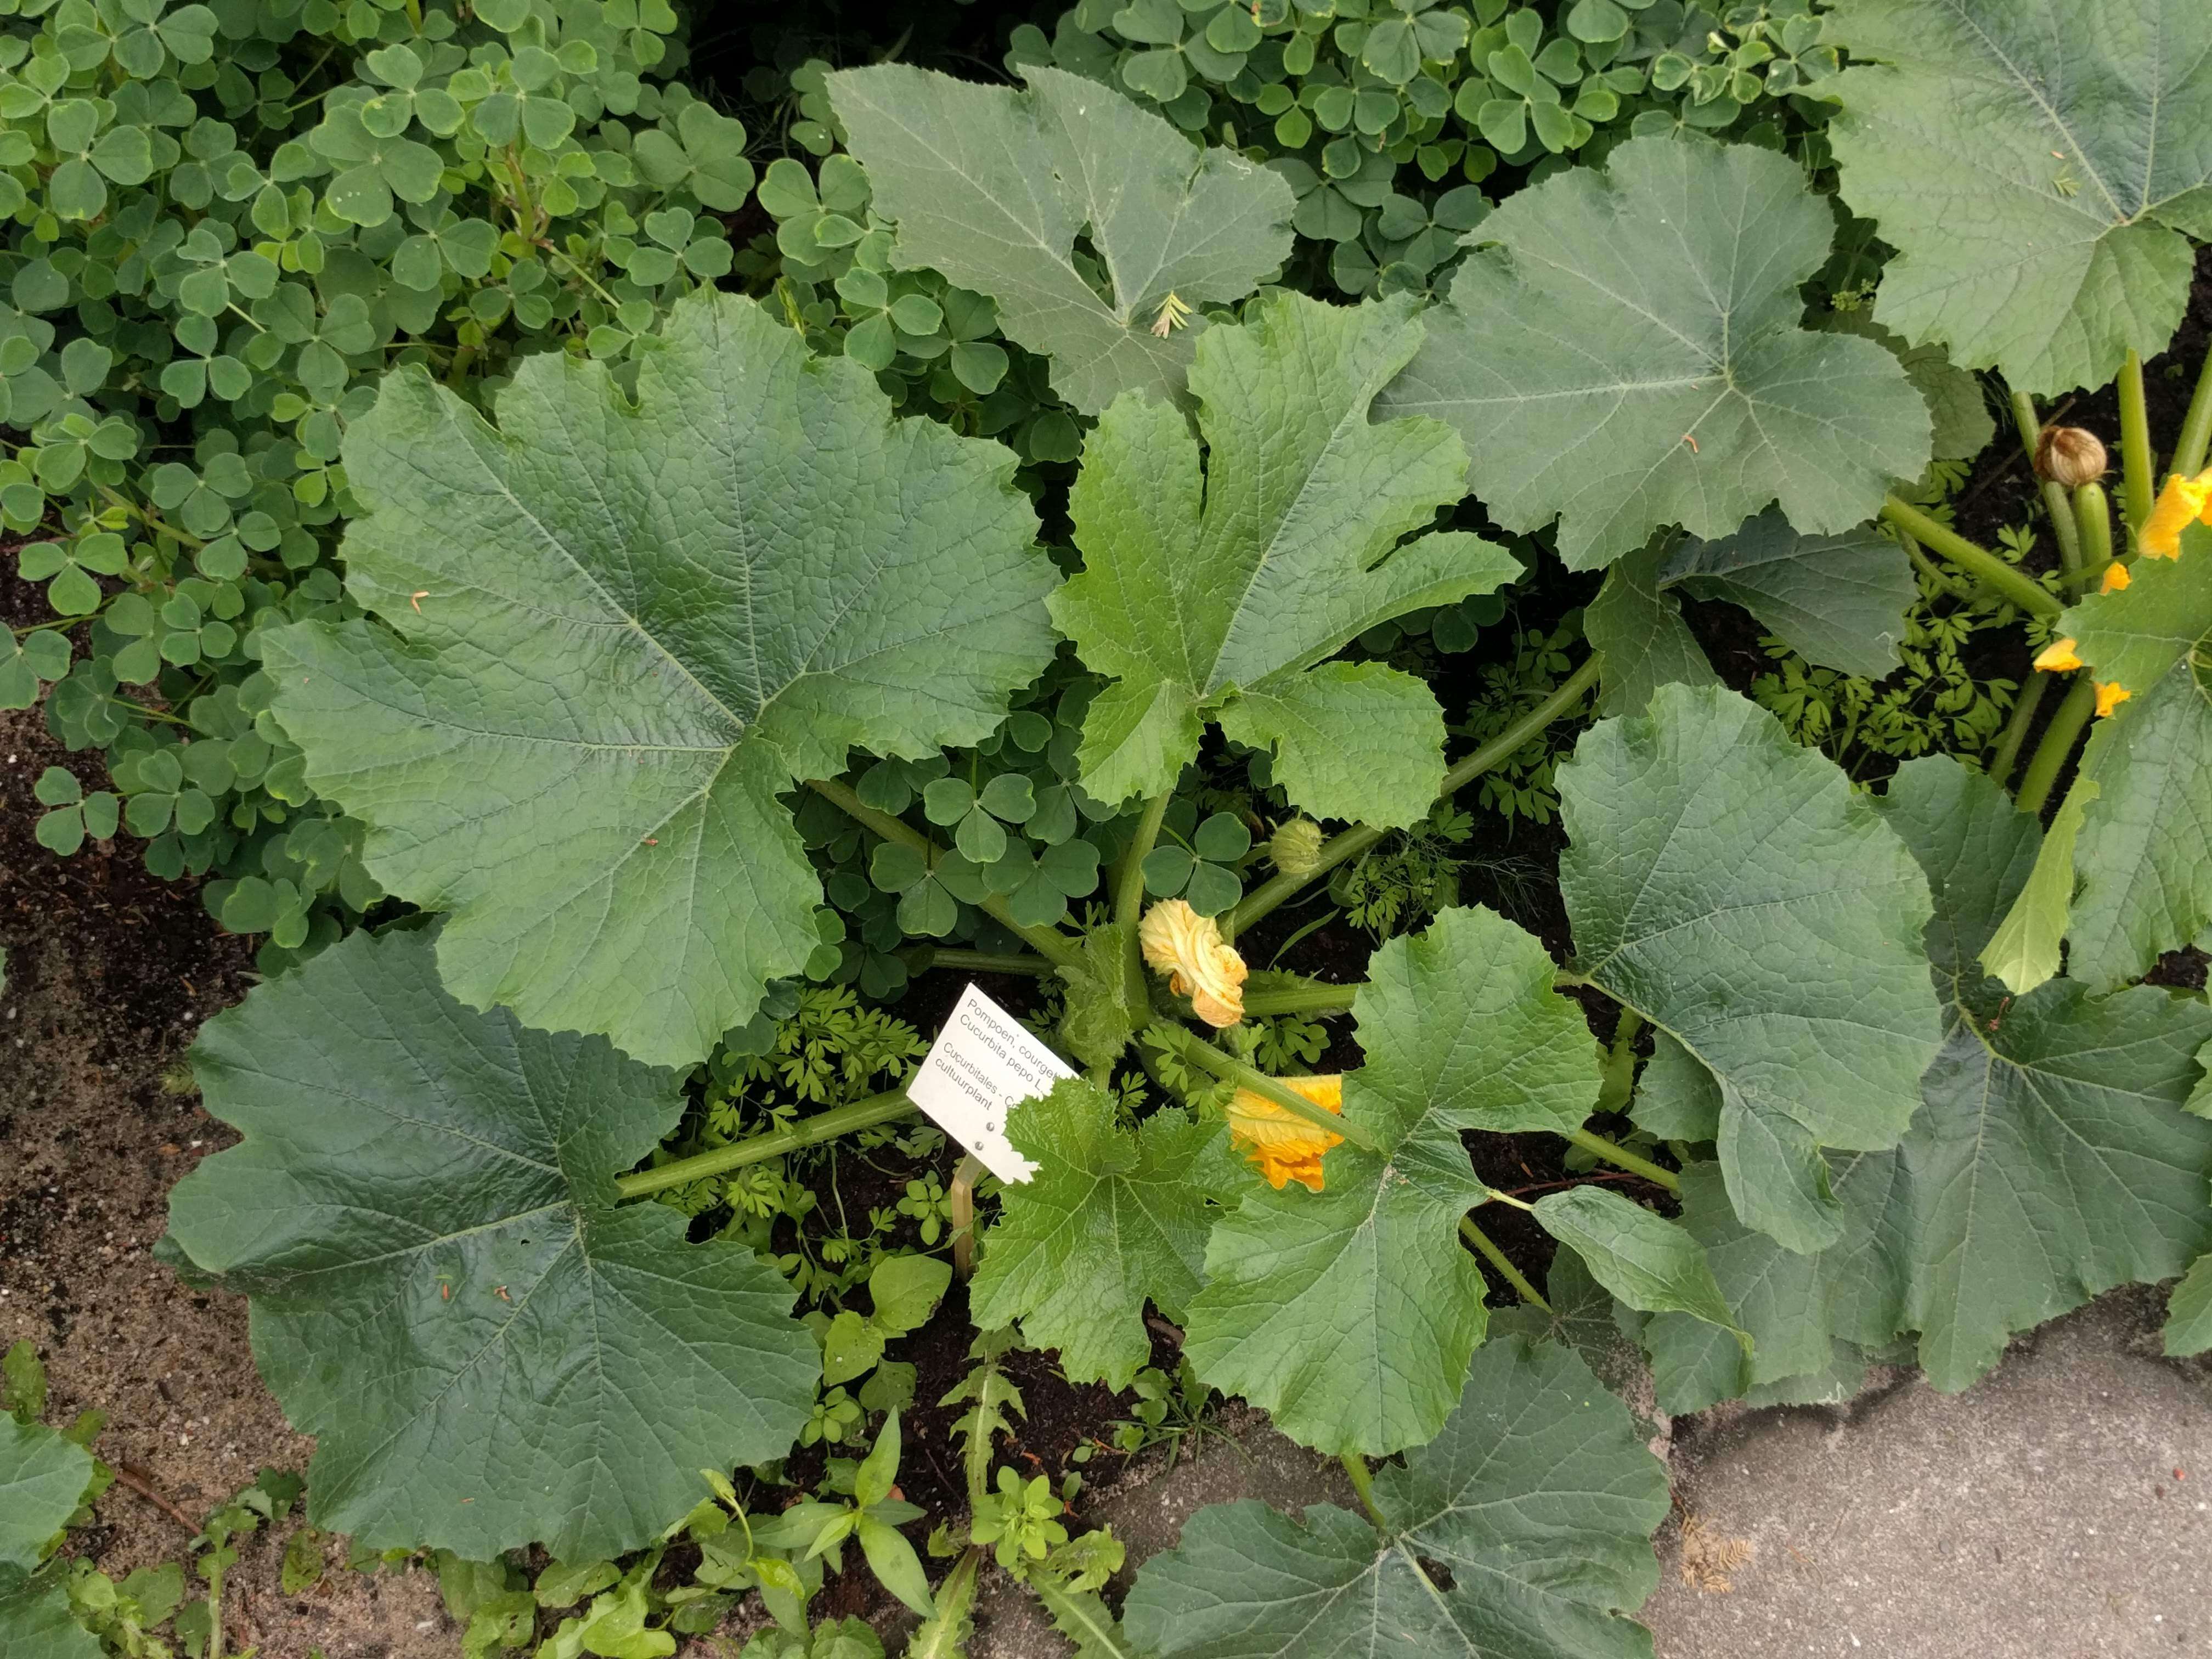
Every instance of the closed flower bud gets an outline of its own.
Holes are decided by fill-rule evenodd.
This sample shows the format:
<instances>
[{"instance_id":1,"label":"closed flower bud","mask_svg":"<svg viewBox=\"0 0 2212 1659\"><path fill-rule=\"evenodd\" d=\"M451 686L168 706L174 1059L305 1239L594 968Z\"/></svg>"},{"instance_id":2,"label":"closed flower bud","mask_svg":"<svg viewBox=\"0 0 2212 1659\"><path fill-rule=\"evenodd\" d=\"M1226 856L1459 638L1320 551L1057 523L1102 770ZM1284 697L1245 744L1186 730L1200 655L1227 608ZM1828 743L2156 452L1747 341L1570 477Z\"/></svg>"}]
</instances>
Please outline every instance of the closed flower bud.
<instances>
[{"instance_id":1,"label":"closed flower bud","mask_svg":"<svg viewBox=\"0 0 2212 1659\"><path fill-rule=\"evenodd\" d=\"M1297 880L1315 873L1323 839L1320 826L1311 819L1300 817L1284 823L1275 830L1267 845L1268 857L1279 872Z\"/></svg>"},{"instance_id":2,"label":"closed flower bud","mask_svg":"<svg viewBox=\"0 0 2212 1659\"><path fill-rule=\"evenodd\" d=\"M2108 457L2105 445L2093 432L2076 427L2045 426L2039 436L2034 456L2034 467L2039 475L2070 490L2100 481L2108 470Z\"/></svg>"}]
</instances>

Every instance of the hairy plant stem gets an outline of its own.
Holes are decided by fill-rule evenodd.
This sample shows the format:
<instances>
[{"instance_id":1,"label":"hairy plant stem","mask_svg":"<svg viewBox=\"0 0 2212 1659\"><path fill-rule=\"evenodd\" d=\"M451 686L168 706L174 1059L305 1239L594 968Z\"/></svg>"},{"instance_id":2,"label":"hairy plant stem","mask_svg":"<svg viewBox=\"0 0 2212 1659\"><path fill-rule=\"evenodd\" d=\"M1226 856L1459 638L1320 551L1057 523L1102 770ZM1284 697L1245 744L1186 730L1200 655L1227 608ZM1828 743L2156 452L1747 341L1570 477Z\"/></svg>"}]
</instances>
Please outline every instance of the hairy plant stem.
<instances>
[{"instance_id":1,"label":"hairy plant stem","mask_svg":"<svg viewBox=\"0 0 2212 1659\"><path fill-rule=\"evenodd\" d=\"M1548 1314L1553 1311L1551 1305L1506 1256L1501 1249L1468 1217L1463 1217L1459 1224L1460 1234L1503 1276L1524 1302Z\"/></svg>"},{"instance_id":2,"label":"hairy plant stem","mask_svg":"<svg viewBox=\"0 0 2212 1659\"><path fill-rule=\"evenodd\" d=\"M1898 533L1901 544L1916 568L1943 591L1970 603L1983 599L2001 598L1989 590L1962 576L1946 570L1928 556L1916 538L1900 529Z\"/></svg>"},{"instance_id":3,"label":"hairy plant stem","mask_svg":"<svg viewBox=\"0 0 2212 1659\"><path fill-rule=\"evenodd\" d=\"M2212 449L2212 343L2209 345L2176 444L2172 470L2192 477L2203 470Z\"/></svg>"},{"instance_id":4,"label":"hairy plant stem","mask_svg":"<svg viewBox=\"0 0 2212 1659\"><path fill-rule=\"evenodd\" d=\"M1601 1066L1600 1089L1595 1109L1601 1113L1625 1113L1632 1092L1636 1062L1634 1043L1644 1024L1641 1016L1633 1008L1622 1007L1613 1039Z\"/></svg>"},{"instance_id":5,"label":"hairy plant stem","mask_svg":"<svg viewBox=\"0 0 2212 1659\"><path fill-rule=\"evenodd\" d=\"M719 1175L913 1115L918 1109L902 1089L890 1091L821 1112L793 1123L789 1128L754 1136L732 1145L618 1177L615 1182L621 1200L642 1197L709 1176Z\"/></svg>"},{"instance_id":6,"label":"hairy plant stem","mask_svg":"<svg viewBox=\"0 0 2212 1659\"><path fill-rule=\"evenodd\" d=\"M1945 525L1892 494L1885 499L1880 515L1963 570L2008 602L2033 615L2055 617L2063 610L2063 605L2033 580Z\"/></svg>"},{"instance_id":7,"label":"hairy plant stem","mask_svg":"<svg viewBox=\"0 0 2212 1659\"><path fill-rule=\"evenodd\" d=\"M2021 689L2010 717L1987 764L1988 775L2001 787L2009 776L2017 755L2052 677L2043 672L2032 671L2027 684Z\"/></svg>"},{"instance_id":8,"label":"hairy plant stem","mask_svg":"<svg viewBox=\"0 0 2212 1659\"><path fill-rule=\"evenodd\" d=\"M2155 465L2150 439L2142 360L2137 353L2130 349L2120 371L2117 386L2120 416L2124 513L2130 529L2138 529L2151 514L2156 491Z\"/></svg>"},{"instance_id":9,"label":"hairy plant stem","mask_svg":"<svg viewBox=\"0 0 2212 1659\"><path fill-rule=\"evenodd\" d=\"M2075 526L2063 485L2038 474L2038 485L2058 545L2063 567L2070 571L2078 568L2083 560ZM2010 404L2017 429L2033 471L2043 425L2029 394L2008 388Z\"/></svg>"},{"instance_id":10,"label":"hairy plant stem","mask_svg":"<svg viewBox=\"0 0 2212 1659\"><path fill-rule=\"evenodd\" d=\"M1387 1533L1389 1529L1373 1494L1371 1474L1365 1457L1356 1450L1340 1453L1340 1462L1364 1509L1377 1529Z\"/></svg>"},{"instance_id":11,"label":"hairy plant stem","mask_svg":"<svg viewBox=\"0 0 2212 1659\"><path fill-rule=\"evenodd\" d=\"M1171 789L1146 802L1130 842L1115 869L1113 915L1114 924L1125 929L1132 950L1136 949L1135 931L1141 915L1144 890L1143 864L1156 845L1172 794Z\"/></svg>"},{"instance_id":12,"label":"hairy plant stem","mask_svg":"<svg viewBox=\"0 0 2212 1659\"><path fill-rule=\"evenodd\" d=\"M1372 1137L1361 1127L1309 1101L1279 1081L1222 1051L1173 1021L1161 1019L1147 1029L1155 1035L1164 1033L1184 1060L1267 1099L1302 1121L1338 1136L1364 1151L1373 1152L1380 1150Z\"/></svg>"},{"instance_id":13,"label":"hairy plant stem","mask_svg":"<svg viewBox=\"0 0 2212 1659\"><path fill-rule=\"evenodd\" d=\"M836 780L808 780L807 786L885 840L901 843L922 854L933 867L947 855L942 848L894 816L867 806L849 787ZM1055 929L1028 926L1017 921L1003 897L988 894L980 907L1058 966L1073 966L1081 957L1079 945Z\"/></svg>"},{"instance_id":14,"label":"hairy plant stem","mask_svg":"<svg viewBox=\"0 0 2212 1659\"><path fill-rule=\"evenodd\" d=\"M1594 652L1561 685L1534 708L1445 773L1437 799L1445 800L1475 778L1501 764L1543 730L1577 708L1600 677L1600 658ZM1279 873L1248 894L1230 914L1224 926L1224 934L1233 936L1283 904L1315 880L1376 845L1388 832L1357 824L1323 842L1312 868L1297 877Z\"/></svg>"},{"instance_id":15,"label":"hairy plant stem","mask_svg":"<svg viewBox=\"0 0 2212 1659\"><path fill-rule=\"evenodd\" d=\"M1243 1002L1248 1018L1293 1014L1326 1014L1349 1012L1362 985L1298 987L1276 991L1247 992Z\"/></svg>"},{"instance_id":16,"label":"hairy plant stem","mask_svg":"<svg viewBox=\"0 0 2212 1659\"><path fill-rule=\"evenodd\" d=\"M2087 673L2077 674L2067 697L2056 712L2030 760L2015 797L2017 808L2032 815L2039 814L2080 734L2091 718L2095 702L2095 686Z\"/></svg>"},{"instance_id":17,"label":"hairy plant stem","mask_svg":"<svg viewBox=\"0 0 2212 1659\"><path fill-rule=\"evenodd\" d=\"M2069 564L2069 574L2076 580L2091 567L2101 569L2112 564L2113 554L2110 501L2101 483L2092 482L2077 486L2073 495L2072 507L2078 531L2080 554L2078 561Z\"/></svg>"},{"instance_id":18,"label":"hairy plant stem","mask_svg":"<svg viewBox=\"0 0 2212 1659\"><path fill-rule=\"evenodd\" d=\"M1639 1176L1672 1193L1680 1191L1680 1178L1675 1173L1649 1161L1585 1127L1565 1133L1563 1138L1597 1158Z\"/></svg>"},{"instance_id":19,"label":"hairy plant stem","mask_svg":"<svg viewBox=\"0 0 2212 1659\"><path fill-rule=\"evenodd\" d=\"M1054 965L1041 956L988 952L947 947L932 947L927 968L959 969L973 972L1048 976L1055 971Z\"/></svg>"}]
</instances>

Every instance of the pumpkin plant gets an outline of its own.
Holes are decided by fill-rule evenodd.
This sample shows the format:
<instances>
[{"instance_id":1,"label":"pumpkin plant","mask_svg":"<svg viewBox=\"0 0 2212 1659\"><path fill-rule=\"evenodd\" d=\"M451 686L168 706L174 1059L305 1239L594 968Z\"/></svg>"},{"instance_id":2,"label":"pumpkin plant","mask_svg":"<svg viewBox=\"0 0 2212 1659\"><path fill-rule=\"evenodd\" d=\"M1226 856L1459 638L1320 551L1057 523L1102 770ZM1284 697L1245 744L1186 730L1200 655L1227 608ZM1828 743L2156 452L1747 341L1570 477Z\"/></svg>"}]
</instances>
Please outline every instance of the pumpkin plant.
<instances>
[{"instance_id":1,"label":"pumpkin plant","mask_svg":"<svg viewBox=\"0 0 2212 1659\"><path fill-rule=\"evenodd\" d=\"M899 891L923 891L1032 803L921 769L988 741L1040 676L1080 676L1067 800L1118 829L1107 899L1079 928L1039 921L966 871L957 891L1019 948L942 960L1055 978L1074 1077L1012 1111L1009 1137L1036 1168L981 1233L972 1310L1117 1388L1148 1358L1147 1304L1179 1319L1194 1374L1343 1463L1366 1512L1207 1511L1138 1583L1127 1636L1160 1654L1305 1654L1337 1626L1418 1631L1425 1652L1633 1653L1662 1485L1620 1409L1557 1344L1492 1331L1485 1262L1534 1310L1548 1300L1481 1226L1488 1206L1521 1208L1644 1334L1668 1401L1813 1392L1907 1334L1940 1387L1978 1376L2013 1332L2121 1279L2172 1273L2212 1243L2212 1130L2187 1112L2212 1015L2127 977L2203 927L2202 823L2143 805L2167 750L2200 763L2205 572L2201 431L2155 512L2131 443L2124 550L2051 580L2127 572L2075 607L1901 497L1936 455L1956 388L1925 338L1808 325L1798 286L1830 257L1833 218L1790 161L1764 149L1651 135L1533 185L1484 220L1447 300L1328 305L1267 283L1288 246L1289 189L1076 75L1036 67L1016 91L886 65L829 78L898 270L931 270L988 299L1090 428L1056 561L1005 447L895 413L879 380L738 295L685 295L624 377L581 355L526 358L483 413L409 366L345 431L347 614L263 631L270 711L313 791L360 823L368 874L423 913L329 950L209 1024L193 1060L210 1108L246 1134L178 1187L173 1233L193 1263L251 1297L257 1358L295 1423L319 1434L312 1517L378 1543L610 1554L659 1537L696 1501L696 1472L776 1457L808 1417L821 1362L779 1273L730 1239L696 1245L654 1194L908 1115L896 1090L688 1158L658 1157L693 1067L828 948L810 816L883 848ZM1924 548L2089 664L2008 801L2001 778L1924 760L1875 797L1714 678L1670 591L1727 597L1839 666L1881 668ZM1378 950L1358 985L1255 969L1238 947L1254 924L1584 708L1602 709L1558 770L1567 960L1499 914L1457 905ZM1505 531L1552 532L1570 570L1602 570L1588 655L1542 701L1455 762L1437 696L1421 678L1346 649L1385 623L1498 592L1525 564L1473 526L1469 490ZM1262 763L1307 833L1215 914L1146 893L1146 872L1192 765L1225 744ZM1983 969L2008 908L2072 900L2036 823L2103 678L2119 685L2047 845L2121 866L2078 902L2075 976L2006 999ZM1468 1132L1552 1137L1641 1182L1508 1194L1477 1172ZM1352 1016L1362 1062L1333 1077L1270 1076L1237 1043L1248 1020ZM1646 1157L1591 1125L1623 1109L1668 1150ZM1199 832L1194 849L1234 882L1245 842Z\"/></svg>"}]
</instances>

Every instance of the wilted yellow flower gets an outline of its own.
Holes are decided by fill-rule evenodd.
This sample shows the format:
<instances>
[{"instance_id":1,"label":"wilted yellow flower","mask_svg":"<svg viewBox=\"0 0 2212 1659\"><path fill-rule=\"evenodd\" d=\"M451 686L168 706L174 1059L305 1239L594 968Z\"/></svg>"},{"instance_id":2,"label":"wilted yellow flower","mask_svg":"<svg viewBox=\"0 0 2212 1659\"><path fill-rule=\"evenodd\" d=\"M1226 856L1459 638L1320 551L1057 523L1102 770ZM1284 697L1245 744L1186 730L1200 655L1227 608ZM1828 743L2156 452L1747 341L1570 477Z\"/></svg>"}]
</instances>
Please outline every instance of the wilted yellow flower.
<instances>
[{"instance_id":1,"label":"wilted yellow flower","mask_svg":"<svg viewBox=\"0 0 2212 1659\"><path fill-rule=\"evenodd\" d=\"M2115 562L2106 568L2100 584L2100 592L2106 593L2126 589L2130 584L2131 577L2126 566Z\"/></svg>"},{"instance_id":2,"label":"wilted yellow flower","mask_svg":"<svg viewBox=\"0 0 2212 1659\"><path fill-rule=\"evenodd\" d=\"M1168 975L1170 991L1190 998L1197 1016L1217 1028L1235 1025L1243 1019L1242 988L1249 971L1239 953L1222 939L1215 920L1200 915L1186 901L1176 897L1157 903L1145 916L1139 928L1139 943L1146 963L1156 971Z\"/></svg>"},{"instance_id":3,"label":"wilted yellow flower","mask_svg":"<svg viewBox=\"0 0 2212 1659\"><path fill-rule=\"evenodd\" d=\"M2143 524L2140 536L2141 550L2147 556L2172 558L2179 556L2179 534L2195 520L2212 526L2212 469L2208 469L2192 480L2176 474L2170 476L2148 519Z\"/></svg>"},{"instance_id":4,"label":"wilted yellow flower","mask_svg":"<svg viewBox=\"0 0 2212 1659\"><path fill-rule=\"evenodd\" d=\"M2100 717L2109 715L2118 704L2129 699L2132 694L2127 688L2117 682L2096 683L2095 714Z\"/></svg>"},{"instance_id":5,"label":"wilted yellow flower","mask_svg":"<svg viewBox=\"0 0 2212 1659\"><path fill-rule=\"evenodd\" d=\"M2080 669L2085 665L2075 653L2078 641L2070 636L2059 638L2047 647L2034 659L2033 665L2036 669L2049 672L2063 672Z\"/></svg>"},{"instance_id":6,"label":"wilted yellow flower","mask_svg":"<svg viewBox=\"0 0 2212 1659\"><path fill-rule=\"evenodd\" d=\"M1342 1142L1343 1137L1303 1121L1266 1097L1248 1090L1237 1089L1225 1113L1233 1144L1245 1149L1248 1159L1277 1190L1295 1180L1317 1194L1324 1188L1323 1152ZM1339 1074L1276 1079L1289 1089L1329 1112L1341 1114L1342 1077Z\"/></svg>"}]
</instances>

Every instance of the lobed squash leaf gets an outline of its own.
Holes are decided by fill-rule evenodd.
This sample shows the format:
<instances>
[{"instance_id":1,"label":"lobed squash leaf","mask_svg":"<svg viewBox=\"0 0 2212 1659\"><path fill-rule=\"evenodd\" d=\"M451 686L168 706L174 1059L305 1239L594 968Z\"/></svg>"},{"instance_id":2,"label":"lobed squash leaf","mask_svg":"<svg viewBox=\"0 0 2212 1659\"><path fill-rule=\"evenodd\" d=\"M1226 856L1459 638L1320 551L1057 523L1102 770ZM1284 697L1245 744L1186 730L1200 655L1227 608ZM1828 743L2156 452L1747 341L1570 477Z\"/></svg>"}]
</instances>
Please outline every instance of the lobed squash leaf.
<instances>
[{"instance_id":1,"label":"lobed squash leaf","mask_svg":"<svg viewBox=\"0 0 2212 1659\"><path fill-rule=\"evenodd\" d=\"M1597 568L1644 544L1656 528L1680 523L1698 537L1723 537L1773 501L1800 532L1841 533L1873 514L1891 480L1919 477L1930 455L1930 412L1896 357L1873 340L1803 326L1799 286L1828 259L1834 218L1793 161L1761 148L1648 137L1614 148L1605 167L1563 171L1512 195L1468 234L1478 248L1462 267L1417 358L1380 401L1385 413L1436 415L1454 423L1468 442L1470 487L1504 526L1525 532L1559 518L1558 550L1570 569Z\"/></svg>"},{"instance_id":2,"label":"lobed squash leaf","mask_svg":"<svg viewBox=\"0 0 2212 1659\"><path fill-rule=\"evenodd\" d=\"M1206 1282L1189 1304L1185 1352L1202 1381L1267 1409L1281 1431L1319 1450L1383 1455L1425 1442L1445 1421L1486 1323L1481 1271L1457 1237L1458 1222L1487 1190L1469 1165L1461 1132L1579 1128L1596 1099L1596 1057L1579 1008L1552 990L1553 963L1538 940L1487 909L1447 909L1425 933L1391 940L1375 953L1355 1016L1366 1064L1345 1077L1343 1114L1374 1134L1377 1152L1342 1144L1326 1153L1324 1190L1252 1188L1213 1228L1206 1255Z\"/></svg>"},{"instance_id":3,"label":"lobed squash leaf","mask_svg":"<svg viewBox=\"0 0 2212 1659\"><path fill-rule=\"evenodd\" d=\"M1069 507L1085 568L1050 599L1051 614L1091 667L1115 678L1090 707L1079 756L1085 787L1109 802L1170 790L1212 718L1231 738L1274 750L1276 774L1295 803L1315 815L1402 826L1426 814L1443 773L1443 716L1428 687L1402 672L1376 664L1316 665L1364 630L1407 611L1492 590L1520 574L1517 559L1471 533L1438 531L1399 544L1462 495L1465 455L1450 428L1425 418L1370 423L1369 404L1418 348L1422 331L1409 298L1343 308L1282 293L1257 304L1249 322L1208 330L1189 375L1206 463L1180 410L1133 392L1115 401L1090 437Z\"/></svg>"},{"instance_id":4,"label":"lobed squash leaf","mask_svg":"<svg viewBox=\"0 0 2212 1659\"><path fill-rule=\"evenodd\" d=\"M1434 1441L1373 1476L1382 1528L1332 1504L1309 1506L1299 1521L1250 1500L1203 1508L1185 1524L1178 1547L1144 1565L1124 1610L1127 1630L1139 1648L1167 1659L1390 1659L1417 1654L1429 1659L1650 1659L1650 1633L1618 1611L1639 1606L1658 1583L1650 1537L1668 1512L1666 1478L1625 1408L1571 1350L1516 1337L1489 1343L1475 1353L1455 1407Z\"/></svg>"},{"instance_id":5,"label":"lobed squash leaf","mask_svg":"<svg viewBox=\"0 0 2212 1659\"><path fill-rule=\"evenodd\" d=\"M2131 349L2147 360L2164 349L2181 319L2195 265L2189 239L2212 240L2212 12L2197 0L1840 0L1826 18L1826 40L1847 50L1855 63L1820 89L1840 106L1828 130L1845 200L1899 251L1883 270L1875 316L1913 341L1942 340L1962 367L1999 368L2014 389L2045 395L2106 383Z\"/></svg>"},{"instance_id":6,"label":"lobed squash leaf","mask_svg":"<svg viewBox=\"0 0 2212 1659\"><path fill-rule=\"evenodd\" d=\"M756 1012L769 980L798 973L816 945L820 884L779 793L843 769L851 746L908 758L984 738L1054 652L1042 598L1056 582L1006 450L925 420L893 421L886 398L857 363L810 356L800 337L750 301L702 292L678 301L628 400L605 365L553 352L526 360L496 399L497 428L416 368L395 372L345 441L346 471L370 510L350 524L344 544L349 592L379 621L299 623L263 636L278 721L304 751L308 784L368 824L363 862L391 893L453 915L438 940L445 983L471 1006L507 1006L535 1027L598 1032L651 1063L689 1064Z\"/></svg>"},{"instance_id":7,"label":"lobed squash leaf","mask_svg":"<svg viewBox=\"0 0 2212 1659\"><path fill-rule=\"evenodd\" d=\"M1894 1146L1919 1102L1918 1079L1936 1052L1940 1025L1919 939L1929 914L1927 881L1903 843L1831 761L1792 742L1772 719L1745 699L1719 689L1661 686L1644 716L1613 717L1592 728L1557 774L1568 843L1560 878L1583 975L1679 1044L1719 1085L1718 1146L1730 1199L1743 1220L1799 1251L1833 1243L1843 1225L1820 1149Z\"/></svg>"},{"instance_id":8,"label":"lobed squash leaf","mask_svg":"<svg viewBox=\"0 0 2212 1659\"><path fill-rule=\"evenodd\" d=\"M602 1559L649 1543L700 1499L700 1473L781 1456L807 1419L822 1367L813 1338L790 1314L793 1292L776 1269L727 1240L688 1244L684 1218L653 1202L617 1206L614 1176L653 1150L683 1113L678 1077L623 1057L600 1037L529 1030L506 1011L471 1012L441 986L428 931L355 934L206 1024L191 1058L208 1110L243 1132L243 1144L207 1159L172 1191L171 1232L194 1265L249 1296L257 1364L295 1427L319 1438L308 1481L310 1520L370 1547L441 1547L472 1560L538 1541L564 1560Z\"/></svg>"},{"instance_id":9,"label":"lobed squash leaf","mask_svg":"<svg viewBox=\"0 0 2212 1659\"><path fill-rule=\"evenodd\" d=\"M830 102L869 178L877 209L898 222L892 258L902 268L927 267L995 302L1005 336L1050 359L1053 388L1084 414L1097 414L1125 390L1179 401L1202 316L1179 329L1154 332L1163 304L1171 295L1189 307L1242 300L1276 270L1291 252L1292 191L1279 174L1226 148L1194 146L1164 118L1095 81L1050 67L1028 66L1025 89L977 85L906 64L881 64L826 76ZM1085 235L1108 294L1100 295L1075 244Z\"/></svg>"},{"instance_id":10,"label":"lobed squash leaf","mask_svg":"<svg viewBox=\"0 0 2212 1659\"><path fill-rule=\"evenodd\" d=\"M1944 1048L1922 1083L1922 1106L1897 1149L1828 1159L1841 1222L1838 1243L1815 1255L1793 1255L1734 1221L1709 1165L1685 1171L1683 1224L1705 1243L1721 1289L1753 1337L1755 1382L1830 1368L1838 1342L1877 1348L1899 1333L1917 1332L1919 1364L1937 1389L1963 1389L1995 1365L2011 1334L2078 1306L2115 1285L2176 1276L2212 1243L2212 1124L2185 1109L2202 1073L2196 1054L2212 1037L2212 1007L2142 986L2099 997L2066 979L2014 998L1976 965L1988 939L2033 868L2040 831L1991 781L1948 757L1908 762L1893 781L1882 811L1926 871L1935 902L1926 947L1946 1025ZM1692 1410L1734 1390L1709 1370L1720 1347L1707 1327L1662 1314L1648 1328L1664 1406Z\"/></svg>"},{"instance_id":11,"label":"lobed squash leaf","mask_svg":"<svg viewBox=\"0 0 2212 1659\"><path fill-rule=\"evenodd\" d=\"M1030 1346L1057 1349L1068 1378L1126 1389L1152 1354L1143 1310L1148 1298L1170 1317L1179 1316L1200 1284L1211 1214L1192 1169L1220 1131L1171 1109L1155 1113L1133 1131L1119 1128L1113 1099L1085 1080L1060 1080L1048 1095L1021 1103L1008 1116L1007 1135L1016 1149L1037 1167L1029 1181L1004 1189L1000 1218L989 1231L970 1291L970 1317L983 1330L1018 1322Z\"/></svg>"}]
</instances>

